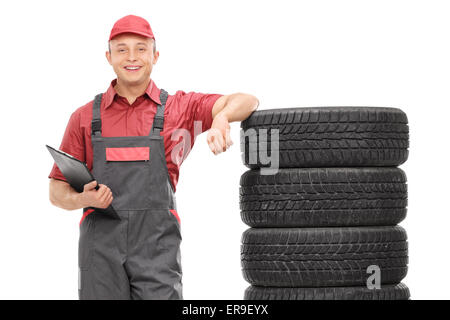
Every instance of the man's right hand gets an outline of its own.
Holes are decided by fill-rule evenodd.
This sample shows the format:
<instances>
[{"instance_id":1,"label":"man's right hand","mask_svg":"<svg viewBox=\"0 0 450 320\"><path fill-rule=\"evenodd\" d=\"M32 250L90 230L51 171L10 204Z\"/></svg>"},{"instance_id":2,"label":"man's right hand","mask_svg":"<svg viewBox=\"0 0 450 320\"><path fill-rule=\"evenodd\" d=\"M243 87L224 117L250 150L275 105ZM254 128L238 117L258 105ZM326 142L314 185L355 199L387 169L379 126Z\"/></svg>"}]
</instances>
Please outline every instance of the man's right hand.
<instances>
[{"instance_id":1,"label":"man's right hand","mask_svg":"<svg viewBox=\"0 0 450 320\"><path fill-rule=\"evenodd\" d=\"M94 179L94 181L84 185L84 189L82 193L79 194L80 200L84 207L93 207L97 208L106 209L111 203L113 199L112 193L109 187L103 184L99 184L99 189L95 190L96 185L97 187L97 183Z\"/></svg>"}]
</instances>

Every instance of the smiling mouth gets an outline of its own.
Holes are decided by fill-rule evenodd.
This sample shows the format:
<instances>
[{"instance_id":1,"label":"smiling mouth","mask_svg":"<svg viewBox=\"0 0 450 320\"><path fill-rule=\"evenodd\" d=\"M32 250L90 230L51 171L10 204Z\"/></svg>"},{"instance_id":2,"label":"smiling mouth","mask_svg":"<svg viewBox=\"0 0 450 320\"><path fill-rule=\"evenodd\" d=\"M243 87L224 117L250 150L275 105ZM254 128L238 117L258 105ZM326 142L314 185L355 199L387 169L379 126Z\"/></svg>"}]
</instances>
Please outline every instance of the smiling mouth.
<instances>
[{"instance_id":1,"label":"smiling mouth","mask_svg":"<svg viewBox=\"0 0 450 320\"><path fill-rule=\"evenodd\" d=\"M141 69L141 67L139 66L128 66L124 67L125 70L130 71L136 71Z\"/></svg>"}]
</instances>

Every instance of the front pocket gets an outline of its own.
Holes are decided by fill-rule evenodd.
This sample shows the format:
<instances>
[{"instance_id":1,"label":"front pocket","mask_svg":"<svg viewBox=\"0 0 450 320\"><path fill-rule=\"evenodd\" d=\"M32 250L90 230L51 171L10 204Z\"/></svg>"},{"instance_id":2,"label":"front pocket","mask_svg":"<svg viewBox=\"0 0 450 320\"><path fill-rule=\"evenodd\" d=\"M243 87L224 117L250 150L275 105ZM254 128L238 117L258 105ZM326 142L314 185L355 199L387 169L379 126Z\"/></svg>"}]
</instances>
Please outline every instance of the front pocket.
<instances>
[{"instance_id":1,"label":"front pocket","mask_svg":"<svg viewBox=\"0 0 450 320\"><path fill-rule=\"evenodd\" d=\"M115 148L106 148L106 160L109 161L149 161L149 157L150 149L149 147L119 147Z\"/></svg>"},{"instance_id":2,"label":"front pocket","mask_svg":"<svg viewBox=\"0 0 450 320\"><path fill-rule=\"evenodd\" d=\"M171 209L169 210L177 220L180 225L181 223L181 222L177 212L175 209Z\"/></svg>"},{"instance_id":3,"label":"front pocket","mask_svg":"<svg viewBox=\"0 0 450 320\"><path fill-rule=\"evenodd\" d=\"M81 226L81 225L87 216L93 212L94 212L94 209L90 208L85 210L84 210L83 214L81 220L80 218L79 226Z\"/></svg>"},{"instance_id":4,"label":"front pocket","mask_svg":"<svg viewBox=\"0 0 450 320\"><path fill-rule=\"evenodd\" d=\"M175 209L166 209L162 210L156 210L152 212L152 213L155 218L153 223L157 225L157 229L158 235L157 234L158 242L157 249L164 251L173 250L179 247L182 239L181 232L180 220L177 213Z\"/></svg>"},{"instance_id":5,"label":"front pocket","mask_svg":"<svg viewBox=\"0 0 450 320\"><path fill-rule=\"evenodd\" d=\"M78 262L80 270L88 270L90 266L92 261L94 232L95 228L94 219L95 214L87 214L80 225L79 247L78 250ZM86 209L85 214L90 209Z\"/></svg>"}]
</instances>

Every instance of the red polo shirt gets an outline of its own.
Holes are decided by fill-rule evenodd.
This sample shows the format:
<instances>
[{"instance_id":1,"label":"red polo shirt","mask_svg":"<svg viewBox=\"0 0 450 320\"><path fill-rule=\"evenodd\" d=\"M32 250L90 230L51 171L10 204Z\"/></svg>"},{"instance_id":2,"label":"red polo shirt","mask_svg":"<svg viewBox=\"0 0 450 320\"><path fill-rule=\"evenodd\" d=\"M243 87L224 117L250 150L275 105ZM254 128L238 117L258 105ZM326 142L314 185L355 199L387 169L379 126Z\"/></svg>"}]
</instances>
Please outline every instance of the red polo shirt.
<instances>
[{"instance_id":1,"label":"red polo shirt","mask_svg":"<svg viewBox=\"0 0 450 320\"><path fill-rule=\"evenodd\" d=\"M168 169L172 185L176 188L179 175L179 168L182 162L182 155L187 156L188 152L194 143L194 121L201 121L201 127L197 123L195 135L210 129L212 122L212 108L217 99L223 95L217 94L207 94L192 92L186 93L180 90L173 95L168 96L164 113L164 127L161 133L165 140L165 152ZM160 98L160 91L152 80L144 94L136 99L131 106L124 97L118 95L114 88L117 81L115 78L103 96L101 105L102 127L102 135L106 137L119 136L143 136L149 134ZM92 170L93 160L93 152L91 140L91 126L93 101L90 102L73 112L67 126L59 149L87 163L88 169ZM66 180L55 163L49 177L50 178L66 181ZM190 146L186 145L189 141L181 133L190 132ZM179 156L172 159L171 151L175 148Z\"/></svg>"}]
</instances>

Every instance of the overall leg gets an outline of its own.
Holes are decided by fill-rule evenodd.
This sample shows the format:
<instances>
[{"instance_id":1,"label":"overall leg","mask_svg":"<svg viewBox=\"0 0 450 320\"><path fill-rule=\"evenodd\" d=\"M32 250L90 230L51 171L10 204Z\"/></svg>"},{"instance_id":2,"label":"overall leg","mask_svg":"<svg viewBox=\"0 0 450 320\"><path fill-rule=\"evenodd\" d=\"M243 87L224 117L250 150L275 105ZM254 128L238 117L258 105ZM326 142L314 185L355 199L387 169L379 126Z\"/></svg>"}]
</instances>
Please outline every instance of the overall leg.
<instances>
[{"instance_id":1,"label":"overall leg","mask_svg":"<svg viewBox=\"0 0 450 320\"><path fill-rule=\"evenodd\" d=\"M154 210L150 211L143 211L130 214L128 238L128 247L129 253L126 266L130 279L131 299L158 300L177 300L182 299L182 277L180 248L181 240L180 227L175 217L167 210Z\"/></svg>"},{"instance_id":2,"label":"overall leg","mask_svg":"<svg viewBox=\"0 0 450 320\"><path fill-rule=\"evenodd\" d=\"M122 220L115 220L95 212L86 217L80 227L79 258L79 298L82 300L105 299L130 299L129 281L124 268L124 262L126 258L126 231L128 222L126 218L122 218Z\"/></svg>"}]
</instances>

